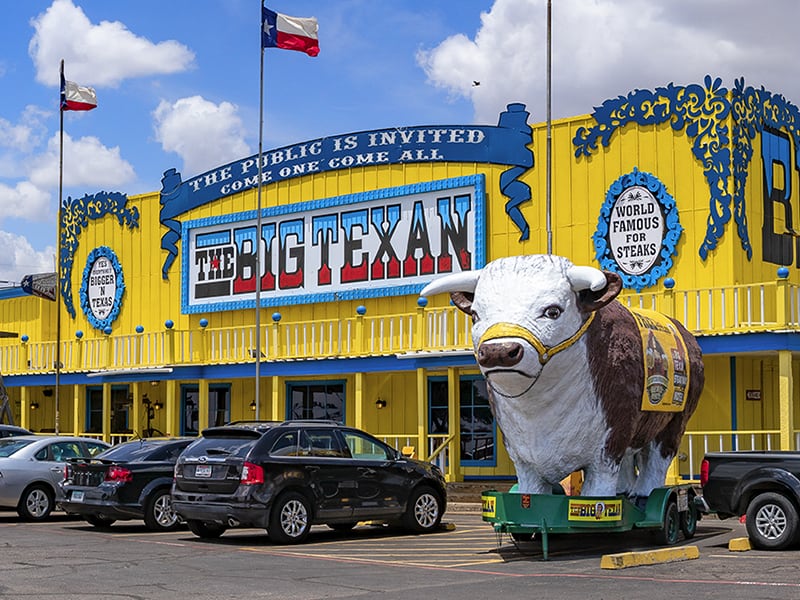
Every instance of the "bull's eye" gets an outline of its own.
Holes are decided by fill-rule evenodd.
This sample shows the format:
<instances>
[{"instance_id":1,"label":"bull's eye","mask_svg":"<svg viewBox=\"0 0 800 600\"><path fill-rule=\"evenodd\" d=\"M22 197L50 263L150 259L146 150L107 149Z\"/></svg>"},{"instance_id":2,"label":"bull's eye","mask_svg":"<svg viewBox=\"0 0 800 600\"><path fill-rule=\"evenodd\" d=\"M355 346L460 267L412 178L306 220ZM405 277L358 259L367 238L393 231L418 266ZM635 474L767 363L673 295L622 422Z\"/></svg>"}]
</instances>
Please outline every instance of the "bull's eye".
<instances>
[{"instance_id":1,"label":"bull's eye","mask_svg":"<svg viewBox=\"0 0 800 600\"><path fill-rule=\"evenodd\" d=\"M550 319L555 320L561 315L563 311L560 307L555 305L551 305L546 308L543 313L546 318Z\"/></svg>"}]
</instances>

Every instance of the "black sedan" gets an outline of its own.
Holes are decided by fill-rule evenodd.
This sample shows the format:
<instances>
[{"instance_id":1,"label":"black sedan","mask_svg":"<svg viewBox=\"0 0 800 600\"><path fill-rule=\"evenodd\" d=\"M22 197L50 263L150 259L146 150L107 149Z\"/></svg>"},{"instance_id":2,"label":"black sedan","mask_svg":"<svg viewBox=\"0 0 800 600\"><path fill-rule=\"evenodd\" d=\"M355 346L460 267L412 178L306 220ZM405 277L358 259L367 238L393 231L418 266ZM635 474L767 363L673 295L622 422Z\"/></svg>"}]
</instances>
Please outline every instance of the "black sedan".
<instances>
[{"instance_id":1,"label":"black sedan","mask_svg":"<svg viewBox=\"0 0 800 600\"><path fill-rule=\"evenodd\" d=\"M61 502L62 509L69 514L79 515L89 523L98 528L105 528L120 520L143 520L148 528L155 531L170 531L180 526L180 517L173 511L170 493L173 477L174 466L180 453L196 438L177 438L173 439L145 439L132 441L115 446L90 460L80 459L70 459L65 469L65 478L61 485L66 499Z\"/></svg>"}]
</instances>

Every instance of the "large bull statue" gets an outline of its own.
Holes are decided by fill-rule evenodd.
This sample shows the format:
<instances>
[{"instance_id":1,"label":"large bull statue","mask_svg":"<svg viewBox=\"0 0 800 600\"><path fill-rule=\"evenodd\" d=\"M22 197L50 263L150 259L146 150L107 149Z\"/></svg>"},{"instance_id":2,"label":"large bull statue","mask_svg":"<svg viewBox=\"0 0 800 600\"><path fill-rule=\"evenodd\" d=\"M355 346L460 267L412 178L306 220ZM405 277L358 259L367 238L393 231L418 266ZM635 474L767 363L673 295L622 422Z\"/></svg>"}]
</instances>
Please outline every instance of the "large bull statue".
<instances>
[{"instance_id":1,"label":"large bull statue","mask_svg":"<svg viewBox=\"0 0 800 600\"><path fill-rule=\"evenodd\" d=\"M573 471L584 470L583 496L611 496L620 493L636 498L647 497L654 488L664 484L668 466L676 454L688 420L695 409L705 380L701 351L694 337L677 321L651 311L631 311L615 299L622 287L618 274L572 263L565 258L551 255L531 255L497 259L480 270L450 274L434 280L421 291L423 297L448 291L454 304L473 318L472 335L476 360L487 382L491 405L517 473L520 493L551 493L553 487Z\"/></svg>"}]
</instances>

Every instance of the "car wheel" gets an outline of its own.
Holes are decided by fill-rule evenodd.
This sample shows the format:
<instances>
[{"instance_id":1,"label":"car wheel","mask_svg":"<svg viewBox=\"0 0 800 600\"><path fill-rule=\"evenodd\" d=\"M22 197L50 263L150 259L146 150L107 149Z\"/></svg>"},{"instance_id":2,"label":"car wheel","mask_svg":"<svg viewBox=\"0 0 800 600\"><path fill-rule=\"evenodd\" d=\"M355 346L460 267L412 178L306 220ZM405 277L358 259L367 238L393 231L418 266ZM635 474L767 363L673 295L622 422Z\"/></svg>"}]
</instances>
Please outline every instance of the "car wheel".
<instances>
[{"instance_id":1,"label":"car wheel","mask_svg":"<svg viewBox=\"0 0 800 600\"><path fill-rule=\"evenodd\" d=\"M755 547L762 549L777 550L785 548L794 542L798 531L798 513L795 507L789 499L778 493L768 492L757 495L749 504L746 513L746 527L749 538Z\"/></svg>"},{"instance_id":2,"label":"car wheel","mask_svg":"<svg viewBox=\"0 0 800 600\"><path fill-rule=\"evenodd\" d=\"M276 501L273 506L268 529L268 535L273 542L280 544L293 544L302 542L307 536L311 527L311 509L308 501L302 494L295 492L288 492L281 495Z\"/></svg>"},{"instance_id":3,"label":"car wheel","mask_svg":"<svg viewBox=\"0 0 800 600\"><path fill-rule=\"evenodd\" d=\"M352 530L357 524L357 522L346 522L344 523L328 523L327 526L332 529L339 532L344 532Z\"/></svg>"},{"instance_id":4,"label":"car wheel","mask_svg":"<svg viewBox=\"0 0 800 600\"><path fill-rule=\"evenodd\" d=\"M673 545L677 542L680 529L680 514L676 502L671 499L667 504L664 515L662 527L658 534L659 542L664 545Z\"/></svg>"},{"instance_id":5,"label":"car wheel","mask_svg":"<svg viewBox=\"0 0 800 600\"><path fill-rule=\"evenodd\" d=\"M17 509L19 516L28 521L38 521L46 519L50 514L54 507L54 495L52 490L45 485L41 484L35 484L26 489L21 496Z\"/></svg>"},{"instance_id":6,"label":"car wheel","mask_svg":"<svg viewBox=\"0 0 800 600\"><path fill-rule=\"evenodd\" d=\"M196 520L188 520L187 523L189 530L198 537L204 539L217 539L226 531L226 527L220 524L212 522L207 522Z\"/></svg>"},{"instance_id":7,"label":"car wheel","mask_svg":"<svg viewBox=\"0 0 800 600\"><path fill-rule=\"evenodd\" d=\"M442 504L439 494L433 489L427 486L422 486L412 492L403 521L404 527L416 533L423 533L431 531L437 528L441 522L442 514L441 508Z\"/></svg>"},{"instance_id":8,"label":"car wheel","mask_svg":"<svg viewBox=\"0 0 800 600\"><path fill-rule=\"evenodd\" d=\"M105 529L111 526L117 520L98 515L85 515L83 518L86 522L97 528Z\"/></svg>"},{"instance_id":9,"label":"car wheel","mask_svg":"<svg viewBox=\"0 0 800 600\"><path fill-rule=\"evenodd\" d=\"M180 523L180 518L173 509L171 495L169 489L161 489L155 491L146 504L144 516L144 522L148 529L155 531L170 531L176 529Z\"/></svg>"}]
</instances>

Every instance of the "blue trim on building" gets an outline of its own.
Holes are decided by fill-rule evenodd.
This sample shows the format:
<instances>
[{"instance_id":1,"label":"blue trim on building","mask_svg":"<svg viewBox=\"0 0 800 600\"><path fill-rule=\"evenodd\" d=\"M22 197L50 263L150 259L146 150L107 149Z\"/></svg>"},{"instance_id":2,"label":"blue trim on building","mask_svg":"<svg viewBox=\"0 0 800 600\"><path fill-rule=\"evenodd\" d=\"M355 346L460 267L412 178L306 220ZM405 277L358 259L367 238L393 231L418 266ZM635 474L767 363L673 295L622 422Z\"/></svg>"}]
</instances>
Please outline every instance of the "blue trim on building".
<instances>
[{"instance_id":1,"label":"blue trim on building","mask_svg":"<svg viewBox=\"0 0 800 600\"><path fill-rule=\"evenodd\" d=\"M726 354L778 351L783 350L800 351L800 332L764 332L760 333L738 334L712 336L701 336L697 338L701 349L705 355Z\"/></svg>"},{"instance_id":2,"label":"blue trim on building","mask_svg":"<svg viewBox=\"0 0 800 600\"><path fill-rule=\"evenodd\" d=\"M29 295L20 287L11 287L7 288L0 289L0 300L10 299L15 298L21 297Z\"/></svg>"}]
</instances>

